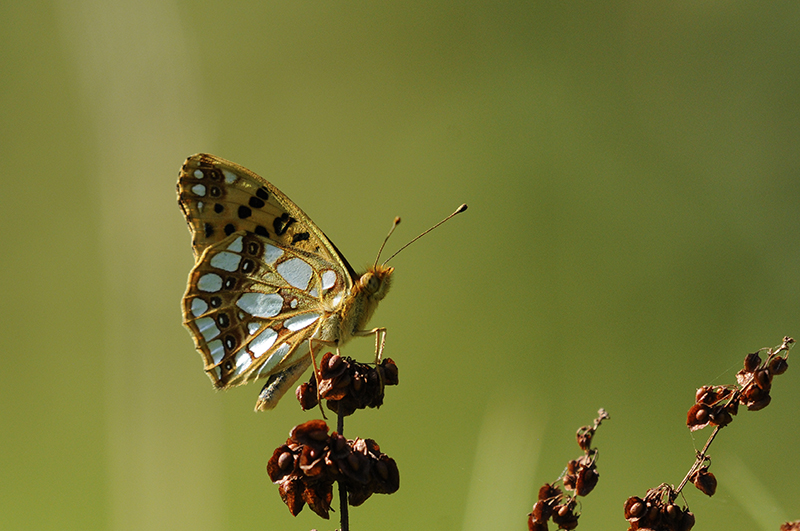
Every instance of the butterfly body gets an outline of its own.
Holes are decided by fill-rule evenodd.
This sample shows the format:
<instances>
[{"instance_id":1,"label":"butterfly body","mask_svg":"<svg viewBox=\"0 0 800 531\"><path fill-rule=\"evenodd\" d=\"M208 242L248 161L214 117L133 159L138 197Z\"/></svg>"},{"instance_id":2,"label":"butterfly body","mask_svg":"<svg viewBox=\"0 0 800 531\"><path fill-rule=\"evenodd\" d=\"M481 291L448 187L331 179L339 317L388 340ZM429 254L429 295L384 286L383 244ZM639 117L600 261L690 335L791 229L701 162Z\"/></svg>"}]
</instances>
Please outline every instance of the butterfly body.
<instances>
[{"instance_id":1,"label":"butterfly body","mask_svg":"<svg viewBox=\"0 0 800 531\"><path fill-rule=\"evenodd\" d=\"M376 335L376 359L382 352L385 328L366 330L366 325L390 287L393 268L376 264L362 274L357 274L336 247L302 210L270 183L243 167L209 154L199 154L188 158L181 169L178 182L178 200L190 229L196 261L190 275L182 305L184 320L204 361L206 371L216 388L225 389L261 378L269 378L256 403L256 410L271 409L311 363L311 358L325 346L338 348L355 336Z\"/></svg>"}]
</instances>

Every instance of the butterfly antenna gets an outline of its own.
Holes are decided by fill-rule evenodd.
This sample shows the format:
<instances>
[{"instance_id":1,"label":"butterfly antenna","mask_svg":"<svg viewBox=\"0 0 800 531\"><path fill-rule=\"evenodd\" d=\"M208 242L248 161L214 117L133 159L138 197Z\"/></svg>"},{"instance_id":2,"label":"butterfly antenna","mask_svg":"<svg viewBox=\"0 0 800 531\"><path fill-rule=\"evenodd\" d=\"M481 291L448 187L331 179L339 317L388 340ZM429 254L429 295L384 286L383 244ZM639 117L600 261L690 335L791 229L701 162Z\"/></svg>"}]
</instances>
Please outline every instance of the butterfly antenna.
<instances>
[{"instance_id":1,"label":"butterfly antenna","mask_svg":"<svg viewBox=\"0 0 800 531\"><path fill-rule=\"evenodd\" d=\"M380 248L373 267L377 267L378 262L381 254L389 238L392 234L397 226L401 221L401 217L396 217L390 230L384 240Z\"/></svg>"},{"instance_id":2,"label":"butterfly antenna","mask_svg":"<svg viewBox=\"0 0 800 531\"><path fill-rule=\"evenodd\" d=\"M384 263L384 265L388 262L403 250L416 241L428 233L432 231L456 215L467 210L467 204L462 204L451 214L436 224L420 234L416 237L403 246L387 259ZM397 222L399 222L399 218L397 218ZM391 229L394 230L394 227Z\"/></svg>"}]
</instances>

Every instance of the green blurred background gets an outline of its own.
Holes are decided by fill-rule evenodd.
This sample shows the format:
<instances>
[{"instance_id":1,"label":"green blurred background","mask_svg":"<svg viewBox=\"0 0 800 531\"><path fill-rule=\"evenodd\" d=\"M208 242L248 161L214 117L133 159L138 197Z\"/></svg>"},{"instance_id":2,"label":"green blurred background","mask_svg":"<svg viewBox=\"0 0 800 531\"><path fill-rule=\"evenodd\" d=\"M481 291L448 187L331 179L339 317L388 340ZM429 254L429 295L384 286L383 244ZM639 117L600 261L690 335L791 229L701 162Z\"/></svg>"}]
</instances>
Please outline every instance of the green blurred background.
<instances>
[{"instance_id":1,"label":"green blurred background","mask_svg":"<svg viewBox=\"0 0 800 531\"><path fill-rule=\"evenodd\" d=\"M395 286L371 323L389 328L386 354L399 364L401 386L389 389L385 406L349 419L345 434L373 438L400 464L401 490L392 496L377 495L351 513L352 529L523 529L538 486L559 476L567 460L578 456L573 433L605 406L612 416L599 433L601 483L582 505L581 529L624 529L623 501L663 482L678 484L709 431L691 435L683 424L697 386L732 382L746 352L778 344L783 335L799 334L800 259L800 5L789 2L433 2L405 3L86 1L0 3L0 91L2 178L3 379L0 443L0 528L12 530L335 529L307 510L292 519L265 473L265 462L293 425L317 415L286 399L273 413L252 413L259 385L215 393L181 321L179 302L193 261L189 235L174 196L178 170L186 156L204 151L238 162L272 181L311 216L356 266L370 264L395 214L404 217L389 252L466 201L471 209L397 256ZM769 409L741 414L711 448L720 489L712 499L691 488L685 493L701 529L776 530L783 520L800 518L798 440L800 381L793 363L776 383ZM372 342L352 342L343 352L368 361Z\"/></svg>"}]
</instances>

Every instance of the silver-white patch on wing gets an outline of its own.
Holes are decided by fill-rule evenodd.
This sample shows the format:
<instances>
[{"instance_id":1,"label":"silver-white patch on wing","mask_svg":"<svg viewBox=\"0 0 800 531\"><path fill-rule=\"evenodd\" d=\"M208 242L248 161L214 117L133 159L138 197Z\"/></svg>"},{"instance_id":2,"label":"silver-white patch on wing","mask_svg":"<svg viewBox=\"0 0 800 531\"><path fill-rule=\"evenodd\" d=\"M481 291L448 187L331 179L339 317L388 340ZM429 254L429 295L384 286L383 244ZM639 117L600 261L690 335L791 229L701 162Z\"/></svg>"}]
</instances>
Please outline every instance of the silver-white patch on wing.
<instances>
[{"instance_id":1,"label":"silver-white patch on wing","mask_svg":"<svg viewBox=\"0 0 800 531\"><path fill-rule=\"evenodd\" d=\"M243 294L236 303L237 306L246 312L256 317L266 318L276 316L281 311L283 304L283 299L278 293L263 293L249 292Z\"/></svg>"},{"instance_id":2,"label":"silver-white patch on wing","mask_svg":"<svg viewBox=\"0 0 800 531\"><path fill-rule=\"evenodd\" d=\"M218 253L211 258L210 265L215 268L224 270L229 272L233 272L237 270L242 259L241 255L230 252L224 251Z\"/></svg>"},{"instance_id":3,"label":"silver-white patch on wing","mask_svg":"<svg viewBox=\"0 0 800 531\"><path fill-rule=\"evenodd\" d=\"M222 279L219 275L212 273L208 273L202 276L201 276L197 283L197 287L200 291L211 292L217 292L221 289L222 285Z\"/></svg>"},{"instance_id":4,"label":"silver-white patch on wing","mask_svg":"<svg viewBox=\"0 0 800 531\"><path fill-rule=\"evenodd\" d=\"M257 359L270 349L275 342L278 334L271 328L267 328L248 344L248 349Z\"/></svg>"},{"instance_id":5,"label":"silver-white patch on wing","mask_svg":"<svg viewBox=\"0 0 800 531\"><path fill-rule=\"evenodd\" d=\"M284 327L292 331L299 331L309 326L318 320L321 314L309 313L304 314L300 314L287 319L284 323Z\"/></svg>"},{"instance_id":6,"label":"silver-white patch on wing","mask_svg":"<svg viewBox=\"0 0 800 531\"><path fill-rule=\"evenodd\" d=\"M276 268L278 273L292 286L302 290L307 289L310 280L312 276L312 267L306 262L299 258L294 257L280 263Z\"/></svg>"}]
</instances>

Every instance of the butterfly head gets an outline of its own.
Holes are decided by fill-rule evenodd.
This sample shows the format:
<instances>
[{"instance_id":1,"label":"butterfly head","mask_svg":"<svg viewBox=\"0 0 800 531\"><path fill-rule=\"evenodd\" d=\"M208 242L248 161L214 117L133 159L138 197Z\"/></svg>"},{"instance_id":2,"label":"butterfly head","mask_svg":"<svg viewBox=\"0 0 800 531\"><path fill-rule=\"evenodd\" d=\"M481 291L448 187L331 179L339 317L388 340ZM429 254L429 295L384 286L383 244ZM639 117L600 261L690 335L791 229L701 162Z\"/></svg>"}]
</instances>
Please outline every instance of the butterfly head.
<instances>
[{"instance_id":1,"label":"butterfly head","mask_svg":"<svg viewBox=\"0 0 800 531\"><path fill-rule=\"evenodd\" d=\"M355 286L355 291L362 294L376 302L381 300L385 297L389 290L391 282L391 278L394 268L380 264L370 267L358 280Z\"/></svg>"}]
</instances>

